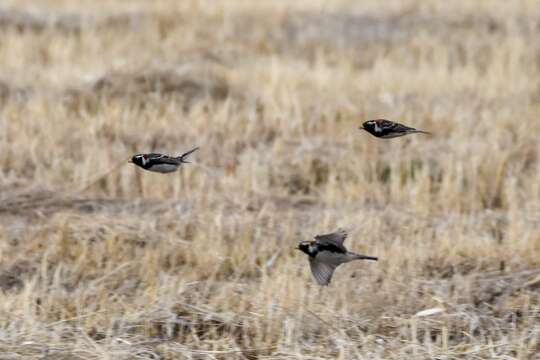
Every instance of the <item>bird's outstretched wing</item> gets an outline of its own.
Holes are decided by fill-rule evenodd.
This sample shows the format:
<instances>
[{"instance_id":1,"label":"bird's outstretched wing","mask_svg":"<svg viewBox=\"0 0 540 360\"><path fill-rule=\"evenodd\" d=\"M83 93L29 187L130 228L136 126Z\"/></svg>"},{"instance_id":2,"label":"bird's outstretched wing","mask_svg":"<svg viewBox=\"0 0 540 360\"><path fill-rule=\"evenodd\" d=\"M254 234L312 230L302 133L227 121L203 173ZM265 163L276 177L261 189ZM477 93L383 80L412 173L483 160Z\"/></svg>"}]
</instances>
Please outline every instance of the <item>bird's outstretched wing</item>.
<instances>
[{"instance_id":1,"label":"bird's outstretched wing","mask_svg":"<svg viewBox=\"0 0 540 360\"><path fill-rule=\"evenodd\" d=\"M310 257L309 260L311 271L315 279L319 285L328 285L332 278L335 269L336 269L337 265L331 264L326 263Z\"/></svg>"},{"instance_id":2,"label":"bird's outstretched wing","mask_svg":"<svg viewBox=\"0 0 540 360\"><path fill-rule=\"evenodd\" d=\"M339 229L333 233L317 235L314 237L317 243L323 250L326 246L329 248L324 250L326 250L343 253L347 252L346 248L344 247L343 243L347 237L347 232L343 229Z\"/></svg>"}]
</instances>

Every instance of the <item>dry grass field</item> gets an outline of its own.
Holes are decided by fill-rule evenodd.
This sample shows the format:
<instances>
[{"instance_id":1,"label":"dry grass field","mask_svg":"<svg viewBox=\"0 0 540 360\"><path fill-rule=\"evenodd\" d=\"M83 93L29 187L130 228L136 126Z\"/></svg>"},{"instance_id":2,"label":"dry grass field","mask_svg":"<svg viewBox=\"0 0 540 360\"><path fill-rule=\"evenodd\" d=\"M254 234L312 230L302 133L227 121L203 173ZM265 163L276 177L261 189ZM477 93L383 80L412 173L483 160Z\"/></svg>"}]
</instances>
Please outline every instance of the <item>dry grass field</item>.
<instances>
[{"instance_id":1,"label":"dry grass field","mask_svg":"<svg viewBox=\"0 0 540 360\"><path fill-rule=\"evenodd\" d=\"M210 1L2 0L0 7L0 359L29 359L540 359L540 7L536 1L331 1ZM305 255L293 249L298 242L340 227L349 230L348 246L355 251L380 257L378 262L353 262L338 269L329 287L319 287L312 278ZM144 171L126 162L133 153L153 151L177 154L196 146L202 147L180 172L164 175ZM380 141L357 128L365 119L384 117L435 133Z\"/></svg>"}]
</instances>

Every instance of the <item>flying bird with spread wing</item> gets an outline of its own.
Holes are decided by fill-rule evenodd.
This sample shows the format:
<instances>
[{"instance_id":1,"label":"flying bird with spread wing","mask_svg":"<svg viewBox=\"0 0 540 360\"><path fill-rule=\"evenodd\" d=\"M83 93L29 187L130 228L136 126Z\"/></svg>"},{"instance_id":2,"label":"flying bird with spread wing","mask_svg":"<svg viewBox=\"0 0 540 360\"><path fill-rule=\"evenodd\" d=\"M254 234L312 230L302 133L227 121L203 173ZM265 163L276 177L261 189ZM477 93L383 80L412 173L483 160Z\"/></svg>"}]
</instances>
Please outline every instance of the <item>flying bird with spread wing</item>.
<instances>
[{"instance_id":1,"label":"flying bird with spread wing","mask_svg":"<svg viewBox=\"0 0 540 360\"><path fill-rule=\"evenodd\" d=\"M348 251L343 244L348 235L346 231L342 229L338 229L337 231L329 234L316 235L312 241L303 241L299 243L297 249L307 254L312 274L319 285L329 285L335 270L341 264L356 260L372 260L377 261L378 257L363 255Z\"/></svg>"}]
</instances>

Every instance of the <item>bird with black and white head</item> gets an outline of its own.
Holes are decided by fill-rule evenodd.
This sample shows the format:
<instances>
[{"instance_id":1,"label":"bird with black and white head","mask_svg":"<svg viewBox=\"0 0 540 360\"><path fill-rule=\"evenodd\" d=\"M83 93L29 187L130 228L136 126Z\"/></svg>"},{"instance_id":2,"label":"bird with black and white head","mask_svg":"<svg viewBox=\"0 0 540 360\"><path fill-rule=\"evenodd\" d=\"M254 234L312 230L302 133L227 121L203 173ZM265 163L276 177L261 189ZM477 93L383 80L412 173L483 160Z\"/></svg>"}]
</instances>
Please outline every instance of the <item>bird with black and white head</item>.
<instances>
[{"instance_id":1,"label":"bird with black and white head","mask_svg":"<svg viewBox=\"0 0 540 360\"><path fill-rule=\"evenodd\" d=\"M164 173L168 173L176 171L182 164L189 163L186 159L189 155L199 149L199 147L197 147L177 157L174 157L158 153L149 153L137 154L133 156L129 162L134 164L146 170L155 172Z\"/></svg>"},{"instance_id":2,"label":"bird with black and white head","mask_svg":"<svg viewBox=\"0 0 540 360\"><path fill-rule=\"evenodd\" d=\"M378 261L377 257L358 254L347 250L343 244L348 235L346 231L341 228L336 231L328 234L316 235L313 240L300 242L297 249L307 254L312 274L319 285L327 285L329 284L336 269L339 265L356 260L369 260Z\"/></svg>"},{"instance_id":3,"label":"bird with black and white head","mask_svg":"<svg viewBox=\"0 0 540 360\"><path fill-rule=\"evenodd\" d=\"M374 120L369 120L363 123L360 129L366 131L372 135L379 138L386 139L394 138L416 133L431 134L430 132L425 131L416 129L399 123L384 119L378 119Z\"/></svg>"}]
</instances>

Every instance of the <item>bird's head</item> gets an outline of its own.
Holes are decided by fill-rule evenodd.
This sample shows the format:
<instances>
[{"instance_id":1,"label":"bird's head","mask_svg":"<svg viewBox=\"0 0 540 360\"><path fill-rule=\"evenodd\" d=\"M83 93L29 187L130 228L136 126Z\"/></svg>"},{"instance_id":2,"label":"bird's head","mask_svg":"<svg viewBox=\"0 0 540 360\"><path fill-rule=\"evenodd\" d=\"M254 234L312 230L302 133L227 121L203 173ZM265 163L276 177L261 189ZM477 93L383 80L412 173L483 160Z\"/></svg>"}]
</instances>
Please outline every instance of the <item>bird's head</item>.
<instances>
[{"instance_id":1,"label":"bird's head","mask_svg":"<svg viewBox=\"0 0 540 360\"><path fill-rule=\"evenodd\" d=\"M148 155L144 154L136 154L127 162L132 163L133 163L139 166L143 166L147 164L148 160Z\"/></svg>"},{"instance_id":2,"label":"bird's head","mask_svg":"<svg viewBox=\"0 0 540 360\"><path fill-rule=\"evenodd\" d=\"M304 241L300 242L296 248L296 249L301 251L311 256L316 252L315 247L315 242L313 241Z\"/></svg>"},{"instance_id":3,"label":"bird's head","mask_svg":"<svg viewBox=\"0 0 540 360\"><path fill-rule=\"evenodd\" d=\"M374 130L376 126L377 122L376 120L367 120L369 121L365 121L360 128L361 129L370 132Z\"/></svg>"}]
</instances>

